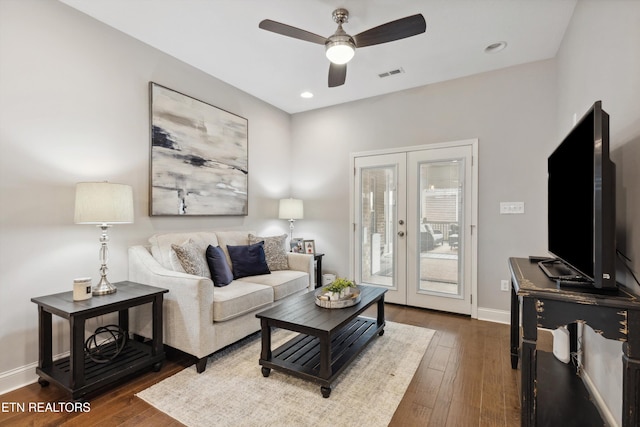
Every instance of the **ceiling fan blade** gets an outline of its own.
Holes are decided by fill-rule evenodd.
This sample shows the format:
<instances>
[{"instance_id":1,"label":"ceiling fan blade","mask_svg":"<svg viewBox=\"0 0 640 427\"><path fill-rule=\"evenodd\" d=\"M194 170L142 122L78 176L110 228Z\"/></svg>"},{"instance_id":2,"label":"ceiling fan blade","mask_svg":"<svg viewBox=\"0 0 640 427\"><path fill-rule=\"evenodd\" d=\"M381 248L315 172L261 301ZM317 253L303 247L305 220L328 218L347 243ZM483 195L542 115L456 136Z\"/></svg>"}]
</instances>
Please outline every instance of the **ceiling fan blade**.
<instances>
[{"instance_id":1,"label":"ceiling fan blade","mask_svg":"<svg viewBox=\"0 0 640 427\"><path fill-rule=\"evenodd\" d=\"M389 42L409 37L426 32L426 22L422 14L417 14L411 16L392 21L370 29L360 33L353 37L358 48Z\"/></svg>"},{"instance_id":2,"label":"ceiling fan blade","mask_svg":"<svg viewBox=\"0 0 640 427\"><path fill-rule=\"evenodd\" d=\"M326 43L326 38L310 32L291 26L267 19L265 19L259 23L259 28L276 33L286 36L323 45Z\"/></svg>"},{"instance_id":3,"label":"ceiling fan blade","mask_svg":"<svg viewBox=\"0 0 640 427\"><path fill-rule=\"evenodd\" d=\"M339 65L338 64L330 63L329 73L328 78L328 87L336 87L344 84L346 79L347 64L343 64Z\"/></svg>"}]
</instances>

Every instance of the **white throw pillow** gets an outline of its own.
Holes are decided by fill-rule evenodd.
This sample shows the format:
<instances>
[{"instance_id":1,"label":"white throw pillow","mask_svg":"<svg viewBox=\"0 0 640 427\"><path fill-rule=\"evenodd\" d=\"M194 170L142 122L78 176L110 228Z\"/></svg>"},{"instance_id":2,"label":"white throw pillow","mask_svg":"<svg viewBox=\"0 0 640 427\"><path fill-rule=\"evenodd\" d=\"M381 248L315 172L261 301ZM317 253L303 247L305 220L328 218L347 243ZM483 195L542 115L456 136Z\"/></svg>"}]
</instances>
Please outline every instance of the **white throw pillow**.
<instances>
[{"instance_id":1,"label":"white throw pillow","mask_svg":"<svg viewBox=\"0 0 640 427\"><path fill-rule=\"evenodd\" d=\"M172 244L171 247L175 252L182 266L186 273L203 277L211 278L211 274L206 260L205 251L191 239L180 245Z\"/></svg>"}]
</instances>

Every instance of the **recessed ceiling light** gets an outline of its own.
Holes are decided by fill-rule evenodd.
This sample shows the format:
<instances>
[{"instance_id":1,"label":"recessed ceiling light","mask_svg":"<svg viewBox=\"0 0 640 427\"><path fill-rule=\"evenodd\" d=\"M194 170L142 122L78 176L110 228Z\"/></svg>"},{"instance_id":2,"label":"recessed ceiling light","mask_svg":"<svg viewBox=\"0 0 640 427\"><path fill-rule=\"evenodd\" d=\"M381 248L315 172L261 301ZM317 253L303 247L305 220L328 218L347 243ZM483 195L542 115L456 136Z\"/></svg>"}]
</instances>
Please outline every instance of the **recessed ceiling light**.
<instances>
[{"instance_id":1,"label":"recessed ceiling light","mask_svg":"<svg viewBox=\"0 0 640 427\"><path fill-rule=\"evenodd\" d=\"M312 93L308 91L305 91L300 94L300 96L303 98L307 98L305 99L312 98L314 96L313 93Z\"/></svg>"},{"instance_id":2,"label":"recessed ceiling light","mask_svg":"<svg viewBox=\"0 0 640 427\"><path fill-rule=\"evenodd\" d=\"M501 41L499 42L493 43L489 45L484 49L485 53L496 53L506 48L507 44L507 42Z\"/></svg>"}]
</instances>

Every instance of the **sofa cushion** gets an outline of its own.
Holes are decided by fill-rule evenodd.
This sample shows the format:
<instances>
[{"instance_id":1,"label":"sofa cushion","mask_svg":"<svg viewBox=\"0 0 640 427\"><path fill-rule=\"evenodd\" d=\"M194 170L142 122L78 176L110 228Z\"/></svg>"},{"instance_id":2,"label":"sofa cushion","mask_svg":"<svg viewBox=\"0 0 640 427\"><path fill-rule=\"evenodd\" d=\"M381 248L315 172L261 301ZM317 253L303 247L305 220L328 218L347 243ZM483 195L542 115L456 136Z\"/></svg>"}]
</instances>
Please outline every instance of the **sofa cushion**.
<instances>
[{"instance_id":1,"label":"sofa cushion","mask_svg":"<svg viewBox=\"0 0 640 427\"><path fill-rule=\"evenodd\" d=\"M287 258L287 253L285 246L287 235L285 234L278 236L265 237L257 236L253 234L248 235L250 245L264 240L264 248L267 264L270 270L270 271L287 270L289 269Z\"/></svg>"},{"instance_id":2,"label":"sofa cushion","mask_svg":"<svg viewBox=\"0 0 640 427\"><path fill-rule=\"evenodd\" d=\"M185 272L177 257L176 253L172 250L171 245L175 243L179 245L190 239L203 249L208 247L208 245L218 246L219 245L216 233L212 232L185 232L183 233L173 233L157 234L149 238L150 249L153 256L164 268L175 271Z\"/></svg>"},{"instance_id":3,"label":"sofa cushion","mask_svg":"<svg viewBox=\"0 0 640 427\"><path fill-rule=\"evenodd\" d=\"M299 271L289 270L283 270L281 271L274 271L269 275L265 275L249 277L242 279L243 282L248 281L255 283L272 287L274 294L274 300L276 301L308 288L309 284L309 277L307 273Z\"/></svg>"},{"instance_id":4,"label":"sofa cushion","mask_svg":"<svg viewBox=\"0 0 640 427\"><path fill-rule=\"evenodd\" d=\"M232 270L234 279L257 275L270 274L270 271L267 264L263 245L263 241L255 244L249 245L231 246L227 245L227 249L232 262Z\"/></svg>"},{"instance_id":5,"label":"sofa cushion","mask_svg":"<svg viewBox=\"0 0 640 427\"><path fill-rule=\"evenodd\" d=\"M182 245L174 244L170 245L175 252L185 272L189 274L204 277L211 278L211 276L205 255L204 249L199 246L190 238L188 241L181 244Z\"/></svg>"},{"instance_id":6,"label":"sofa cushion","mask_svg":"<svg viewBox=\"0 0 640 427\"><path fill-rule=\"evenodd\" d=\"M228 286L215 288L213 299L213 321L219 322L231 319L242 315L257 309L269 306L273 301L273 290L271 287L254 283L234 280Z\"/></svg>"},{"instance_id":7,"label":"sofa cushion","mask_svg":"<svg viewBox=\"0 0 640 427\"><path fill-rule=\"evenodd\" d=\"M206 258L214 285L215 286L220 287L228 285L233 279L233 275L227 263L225 255L221 248L218 246L209 245L206 251Z\"/></svg>"}]
</instances>

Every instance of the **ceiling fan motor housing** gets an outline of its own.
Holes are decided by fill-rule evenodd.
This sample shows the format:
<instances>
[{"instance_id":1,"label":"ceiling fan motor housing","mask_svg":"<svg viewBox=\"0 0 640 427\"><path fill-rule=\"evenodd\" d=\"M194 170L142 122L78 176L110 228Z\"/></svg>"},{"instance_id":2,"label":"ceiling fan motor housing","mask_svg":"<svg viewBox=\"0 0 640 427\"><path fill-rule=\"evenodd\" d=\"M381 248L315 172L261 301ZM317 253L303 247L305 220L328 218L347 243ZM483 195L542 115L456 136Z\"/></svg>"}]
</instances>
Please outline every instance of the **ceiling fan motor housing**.
<instances>
[{"instance_id":1,"label":"ceiling fan motor housing","mask_svg":"<svg viewBox=\"0 0 640 427\"><path fill-rule=\"evenodd\" d=\"M349 14L348 10L343 8L339 8L335 10L334 10L332 14L333 19L336 23L340 25L345 23L348 22L348 18Z\"/></svg>"}]
</instances>

